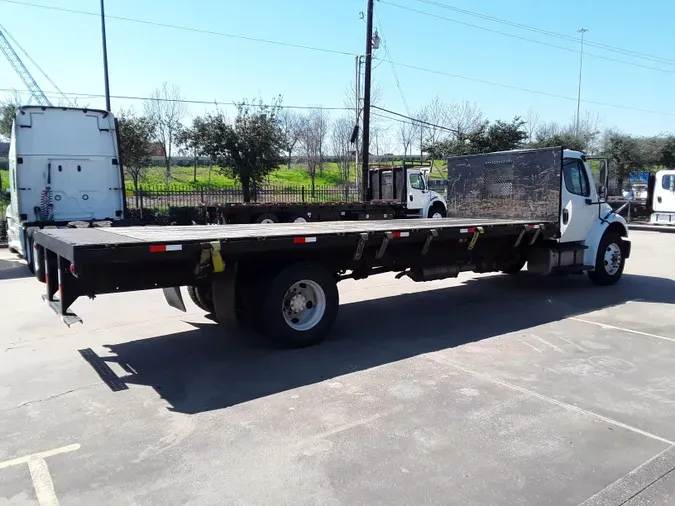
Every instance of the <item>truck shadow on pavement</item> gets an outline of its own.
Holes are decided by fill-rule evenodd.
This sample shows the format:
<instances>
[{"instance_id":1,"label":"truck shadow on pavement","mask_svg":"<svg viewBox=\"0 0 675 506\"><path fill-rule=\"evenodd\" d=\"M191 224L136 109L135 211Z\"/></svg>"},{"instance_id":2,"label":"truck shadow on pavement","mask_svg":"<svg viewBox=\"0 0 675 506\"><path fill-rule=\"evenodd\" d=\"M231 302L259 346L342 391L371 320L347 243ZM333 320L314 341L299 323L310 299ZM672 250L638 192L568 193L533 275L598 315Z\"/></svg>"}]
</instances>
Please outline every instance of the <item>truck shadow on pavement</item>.
<instances>
[{"instance_id":1,"label":"truck shadow on pavement","mask_svg":"<svg viewBox=\"0 0 675 506\"><path fill-rule=\"evenodd\" d=\"M0 280L20 279L21 278L31 277L32 275L24 261L19 259L14 260L0 259Z\"/></svg>"},{"instance_id":2,"label":"truck shadow on pavement","mask_svg":"<svg viewBox=\"0 0 675 506\"><path fill-rule=\"evenodd\" d=\"M604 288L589 286L589 280L580 276L555 279L522 274L516 277L497 275L472 279L457 287L438 289L342 305L333 332L327 341L317 346L296 350L272 350L259 338L246 335L228 335L216 324L195 324L196 330L107 346L117 357L101 359L119 363L132 374L121 379L124 383L151 386L171 405L171 410L191 414L224 408L291 389L431 352L442 350L516 331L523 331L536 326L633 301L675 304L675 280L626 274L618 286Z\"/></svg>"}]
</instances>

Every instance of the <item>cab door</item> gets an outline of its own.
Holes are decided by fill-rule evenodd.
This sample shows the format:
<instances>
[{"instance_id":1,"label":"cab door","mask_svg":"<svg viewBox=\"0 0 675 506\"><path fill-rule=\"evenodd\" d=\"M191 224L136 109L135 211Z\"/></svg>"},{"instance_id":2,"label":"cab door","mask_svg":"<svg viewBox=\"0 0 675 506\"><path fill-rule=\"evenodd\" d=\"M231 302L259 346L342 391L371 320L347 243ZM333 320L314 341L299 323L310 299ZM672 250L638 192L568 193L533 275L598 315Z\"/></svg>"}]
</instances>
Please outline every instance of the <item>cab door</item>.
<instances>
[{"instance_id":1,"label":"cab door","mask_svg":"<svg viewBox=\"0 0 675 506\"><path fill-rule=\"evenodd\" d=\"M408 172L408 197L407 208L410 210L419 210L423 209L426 201L425 195L426 185L423 175L418 171Z\"/></svg>"},{"instance_id":2,"label":"cab door","mask_svg":"<svg viewBox=\"0 0 675 506\"><path fill-rule=\"evenodd\" d=\"M659 171L656 175L656 179L654 189L654 196L652 204L654 212L675 212L675 171Z\"/></svg>"},{"instance_id":3,"label":"cab door","mask_svg":"<svg viewBox=\"0 0 675 506\"><path fill-rule=\"evenodd\" d=\"M599 210L597 200L597 191L592 187L587 165L581 159L575 158L563 158L561 202L561 235L560 242L582 242L586 240L593 225L598 216Z\"/></svg>"}]
</instances>

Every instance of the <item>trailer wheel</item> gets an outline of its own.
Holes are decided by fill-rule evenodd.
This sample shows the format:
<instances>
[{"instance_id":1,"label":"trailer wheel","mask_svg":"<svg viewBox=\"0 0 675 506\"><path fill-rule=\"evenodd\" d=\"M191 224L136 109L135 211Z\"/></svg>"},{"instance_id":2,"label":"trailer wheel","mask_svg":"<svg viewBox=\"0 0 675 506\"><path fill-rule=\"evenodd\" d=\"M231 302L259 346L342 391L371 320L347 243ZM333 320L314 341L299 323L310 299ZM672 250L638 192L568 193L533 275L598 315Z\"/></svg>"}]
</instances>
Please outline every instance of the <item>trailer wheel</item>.
<instances>
[{"instance_id":1,"label":"trailer wheel","mask_svg":"<svg viewBox=\"0 0 675 506\"><path fill-rule=\"evenodd\" d=\"M613 232L607 232L603 236L598 247L596 259L595 270L588 272L588 276L594 284L601 286L609 286L614 284L621 278L625 265L625 256L621 247L622 240L621 236Z\"/></svg>"},{"instance_id":2,"label":"trailer wheel","mask_svg":"<svg viewBox=\"0 0 675 506\"><path fill-rule=\"evenodd\" d=\"M311 263L299 263L283 269L266 287L260 286L259 312L255 318L258 330L273 343L279 346L292 348L309 346L318 343L324 339L336 319L339 303L339 297L335 278L322 265Z\"/></svg>"},{"instance_id":3,"label":"trailer wheel","mask_svg":"<svg viewBox=\"0 0 675 506\"><path fill-rule=\"evenodd\" d=\"M187 288L188 294L193 302L201 309L209 313L215 313L215 308L213 300L212 289L210 284L203 284L205 285L189 286Z\"/></svg>"},{"instance_id":4,"label":"trailer wheel","mask_svg":"<svg viewBox=\"0 0 675 506\"><path fill-rule=\"evenodd\" d=\"M435 204L429 209L428 214L428 218L444 218L448 215L447 214L446 210L443 205L439 204Z\"/></svg>"},{"instance_id":5,"label":"trailer wheel","mask_svg":"<svg viewBox=\"0 0 675 506\"><path fill-rule=\"evenodd\" d=\"M268 213L266 213L261 215L256 218L255 223L264 224L277 223L279 222L279 218L274 214Z\"/></svg>"}]
</instances>

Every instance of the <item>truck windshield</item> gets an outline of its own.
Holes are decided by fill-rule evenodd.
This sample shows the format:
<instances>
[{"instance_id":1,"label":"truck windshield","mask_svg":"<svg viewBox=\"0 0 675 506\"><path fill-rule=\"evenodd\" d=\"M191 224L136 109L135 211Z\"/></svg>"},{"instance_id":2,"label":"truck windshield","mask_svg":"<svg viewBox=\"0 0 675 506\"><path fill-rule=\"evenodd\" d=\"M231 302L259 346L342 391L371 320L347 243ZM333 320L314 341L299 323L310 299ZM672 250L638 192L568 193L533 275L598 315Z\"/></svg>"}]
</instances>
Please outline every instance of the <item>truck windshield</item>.
<instances>
[{"instance_id":1,"label":"truck windshield","mask_svg":"<svg viewBox=\"0 0 675 506\"><path fill-rule=\"evenodd\" d=\"M671 190L671 191L675 190L675 175L664 175L662 179L662 188L666 190Z\"/></svg>"}]
</instances>

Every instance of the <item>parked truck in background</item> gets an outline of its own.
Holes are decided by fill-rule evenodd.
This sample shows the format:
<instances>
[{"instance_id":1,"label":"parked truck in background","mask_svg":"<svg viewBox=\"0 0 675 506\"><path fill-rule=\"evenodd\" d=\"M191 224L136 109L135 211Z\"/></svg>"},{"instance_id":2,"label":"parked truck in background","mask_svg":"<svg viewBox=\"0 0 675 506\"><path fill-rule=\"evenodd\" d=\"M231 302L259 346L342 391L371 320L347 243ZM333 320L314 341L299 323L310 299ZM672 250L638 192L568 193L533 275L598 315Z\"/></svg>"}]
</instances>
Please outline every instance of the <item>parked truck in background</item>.
<instances>
[{"instance_id":1,"label":"parked truck in background","mask_svg":"<svg viewBox=\"0 0 675 506\"><path fill-rule=\"evenodd\" d=\"M30 269L34 268L33 234L41 228L66 226L75 222L121 222L124 218L125 200L123 188L123 176L119 160L116 124L112 114L104 111L79 108L26 106L17 108L12 128L9 153L9 183L10 203L6 211L9 248L25 258Z\"/></svg>"},{"instance_id":2,"label":"parked truck in background","mask_svg":"<svg viewBox=\"0 0 675 506\"><path fill-rule=\"evenodd\" d=\"M650 224L655 225L666 225L675 226L675 169L657 171L651 174L649 179L648 188L647 205L650 212Z\"/></svg>"},{"instance_id":3,"label":"parked truck in background","mask_svg":"<svg viewBox=\"0 0 675 506\"><path fill-rule=\"evenodd\" d=\"M300 223L315 221L343 221L373 219L426 218L439 218L447 216L447 203L443 196L430 187L430 162L408 162L404 161L400 163L382 164L374 164L369 167L368 198L364 201L300 203L293 202L283 203L237 203L221 204L212 202L206 203L205 208L207 222L212 224L260 223L264 224L293 222Z\"/></svg>"},{"instance_id":4,"label":"parked truck in background","mask_svg":"<svg viewBox=\"0 0 675 506\"><path fill-rule=\"evenodd\" d=\"M606 163L596 184L588 160L582 153L555 148L533 149L454 158L448 161L447 199L450 218L422 219L243 225L203 225L179 227L136 227L40 230L35 235L38 280L46 284L45 300L68 325L82 320L69 309L79 297L111 293L162 288L168 304L185 312L180 286L186 286L195 303L223 324L238 323L250 324L270 340L282 346L304 346L317 343L327 335L337 316L339 303L337 283L347 278L358 280L390 271L418 282L456 277L461 271L518 273L526 263L528 271L544 275L555 273L585 273L596 285L612 285L620 279L631 250L626 221L606 204Z\"/></svg>"}]
</instances>

